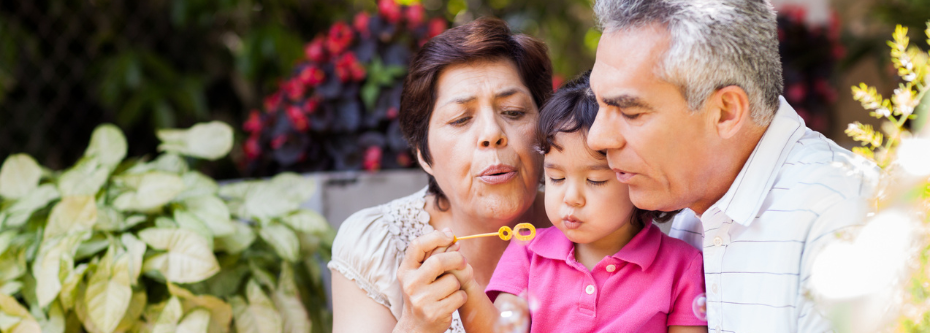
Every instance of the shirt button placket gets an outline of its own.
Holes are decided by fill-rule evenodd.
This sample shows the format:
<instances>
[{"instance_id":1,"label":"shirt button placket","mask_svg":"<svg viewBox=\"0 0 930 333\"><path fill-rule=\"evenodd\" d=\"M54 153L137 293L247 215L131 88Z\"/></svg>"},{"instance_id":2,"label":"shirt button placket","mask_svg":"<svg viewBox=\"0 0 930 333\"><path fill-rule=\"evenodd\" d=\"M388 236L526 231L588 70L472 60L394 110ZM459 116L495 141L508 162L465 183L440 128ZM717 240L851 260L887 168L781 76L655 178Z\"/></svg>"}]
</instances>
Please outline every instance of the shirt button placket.
<instances>
[{"instance_id":1,"label":"shirt button placket","mask_svg":"<svg viewBox=\"0 0 930 333\"><path fill-rule=\"evenodd\" d=\"M616 266L612 264L608 265L605 268L607 272L611 273L615 272L616 268Z\"/></svg>"}]
</instances>

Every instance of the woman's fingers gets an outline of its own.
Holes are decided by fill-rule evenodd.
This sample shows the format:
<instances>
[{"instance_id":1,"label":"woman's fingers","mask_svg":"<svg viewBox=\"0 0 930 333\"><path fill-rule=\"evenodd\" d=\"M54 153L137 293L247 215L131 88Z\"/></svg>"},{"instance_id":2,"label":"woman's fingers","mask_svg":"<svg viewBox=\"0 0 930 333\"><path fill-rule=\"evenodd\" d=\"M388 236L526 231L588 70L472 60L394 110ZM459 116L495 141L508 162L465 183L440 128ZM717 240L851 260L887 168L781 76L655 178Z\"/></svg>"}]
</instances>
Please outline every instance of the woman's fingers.
<instances>
[{"instance_id":1,"label":"woman's fingers","mask_svg":"<svg viewBox=\"0 0 930 333\"><path fill-rule=\"evenodd\" d=\"M453 236L452 232L448 230L442 231L434 231L421 236L415 239L409 244L402 262L400 269L416 269L438 248L452 246Z\"/></svg>"}]
</instances>

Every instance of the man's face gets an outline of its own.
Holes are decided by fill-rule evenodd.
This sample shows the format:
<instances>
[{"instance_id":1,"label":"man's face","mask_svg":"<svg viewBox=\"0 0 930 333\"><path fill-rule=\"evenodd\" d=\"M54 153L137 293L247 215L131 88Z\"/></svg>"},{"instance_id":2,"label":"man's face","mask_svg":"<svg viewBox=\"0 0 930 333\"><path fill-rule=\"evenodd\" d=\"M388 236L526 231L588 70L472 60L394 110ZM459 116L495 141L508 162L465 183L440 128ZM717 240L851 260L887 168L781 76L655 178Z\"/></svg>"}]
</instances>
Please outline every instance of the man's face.
<instances>
[{"instance_id":1,"label":"man's face","mask_svg":"<svg viewBox=\"0 0 930 333\"><path fill-rule=\"evenodd\" d=\"M702 199L707 189L705 184L713 170L713 148L715 129L713 120L706 116L707 112L691 112L683 95L677 87L656 77L654 71L663 58L669 45L669 34L663 26L651 25L646 27L607 33L601 37L591 78L591 85L600 106L596 119L587 138L588 145L595 150L606 150L609 164L621 182L629 184L631 202L641 209L669 211L688 207Z\"/></svg>"}]
</instances>

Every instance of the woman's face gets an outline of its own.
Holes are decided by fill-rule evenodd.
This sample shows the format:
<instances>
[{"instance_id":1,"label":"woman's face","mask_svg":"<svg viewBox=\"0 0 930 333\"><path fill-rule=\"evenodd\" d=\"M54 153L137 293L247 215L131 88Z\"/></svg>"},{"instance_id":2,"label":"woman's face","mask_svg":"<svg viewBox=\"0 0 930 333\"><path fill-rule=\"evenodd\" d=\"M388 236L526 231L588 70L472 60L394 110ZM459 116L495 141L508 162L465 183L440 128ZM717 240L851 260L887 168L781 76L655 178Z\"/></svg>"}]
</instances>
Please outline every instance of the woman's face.
<instances>
[{"instance_id":1,"label":"woman's face","mask_svg":"<svg viewBox=\"0 0 930 333\"><path fill-rule=\"evenodd\" d=\"M536 195L540 177L542 156L533 149L538 111L529 90L522 82L512 62L505 60L468 63L449 66L441 72L436 85L436 103L429 123L428 144L432 158L432 165L421 164L433 176L449 200L452 210L494 224L506 224L518 218L531 207Z\"/></svg>"}]
</instances>

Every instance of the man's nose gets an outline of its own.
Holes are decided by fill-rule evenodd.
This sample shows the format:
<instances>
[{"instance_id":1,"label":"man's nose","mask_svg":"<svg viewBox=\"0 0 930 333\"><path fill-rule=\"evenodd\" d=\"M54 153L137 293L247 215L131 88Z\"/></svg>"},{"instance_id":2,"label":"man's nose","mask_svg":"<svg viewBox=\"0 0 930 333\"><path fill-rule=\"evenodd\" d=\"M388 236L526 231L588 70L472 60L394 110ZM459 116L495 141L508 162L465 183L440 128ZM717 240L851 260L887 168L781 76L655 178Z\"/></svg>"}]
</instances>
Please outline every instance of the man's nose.
<instances>
[{"instance_id":1,"label":"man's nose","mask_svg":"<svg viewBox=\"0 0 930 333\"><path fill-rule=\"evenodd\" d=\"M619 126L616 125L611 116L601 108L598 112L594 122L588 132L587 139L587 145L593 150L598 151L616 149L622 148L625 142L619 130Z\"/></svg>"}]
</instances>

